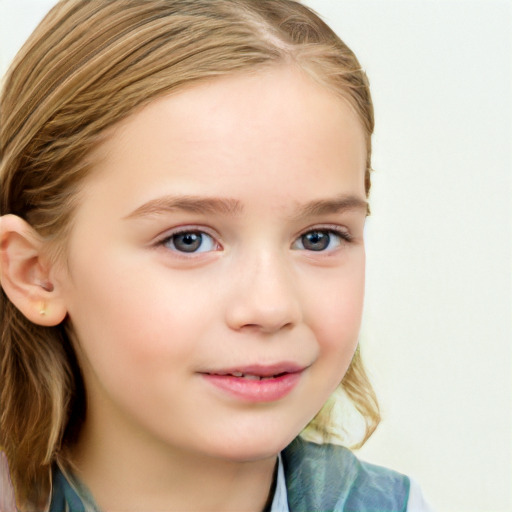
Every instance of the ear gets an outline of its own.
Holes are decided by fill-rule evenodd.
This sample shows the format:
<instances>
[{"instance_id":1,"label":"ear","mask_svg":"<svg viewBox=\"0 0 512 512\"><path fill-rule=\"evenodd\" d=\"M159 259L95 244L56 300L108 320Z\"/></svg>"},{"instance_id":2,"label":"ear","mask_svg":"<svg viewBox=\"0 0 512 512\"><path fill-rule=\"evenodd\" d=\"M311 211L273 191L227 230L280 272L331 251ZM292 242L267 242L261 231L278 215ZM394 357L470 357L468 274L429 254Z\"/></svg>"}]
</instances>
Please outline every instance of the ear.
<instances>
[{"instance_id":1,"label":"ear","mask_svg":"<svg viewBox=\"0 0 512 512\"><path fill-rule=\"evenodd\" d=\"M67 312L63 299L60 295L60 290L56 288L52 282L51 275L52 267L44 252L45 243L34 229L20 217L13 215L0 216L0 284L9 299L21 312L27 319L36 324L44 326L55 326L62 322L66 316Z\"/></svg>"}]
</instances>

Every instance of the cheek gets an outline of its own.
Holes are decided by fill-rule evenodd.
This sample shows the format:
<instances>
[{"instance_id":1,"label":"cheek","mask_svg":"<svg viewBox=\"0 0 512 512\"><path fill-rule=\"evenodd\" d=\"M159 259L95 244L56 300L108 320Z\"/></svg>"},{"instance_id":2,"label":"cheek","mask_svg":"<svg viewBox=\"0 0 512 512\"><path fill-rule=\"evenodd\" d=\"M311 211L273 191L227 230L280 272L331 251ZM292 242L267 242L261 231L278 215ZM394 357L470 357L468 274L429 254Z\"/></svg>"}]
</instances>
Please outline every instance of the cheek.
<instances>
[{"instance_id":1,"label":"cheek","mask_svg":"<svg viewBox=\"0 0 512 512\"><path fill-rule=\"evenodd\" d=\"M195 311L190 303L190 294L180 291L180 285L166 286L162 275L156 276L150 271L141 271L142 267L117 261L115 265L108 266L108 260L102 259L102 264L94 273L83 271L83 266L79 268L80 281L74 284L69 309L69 316L83 352L96 372L103 374L114 371L122 379L124 373L132 371L136 374L152 373L159 366L183 357L192 350L191 314Z\"/></svg>"},{"instance_id":2,"label":"cheek","mask_svg":"<svg viewBox=\"0 0 512 512\"><path fill-rule=\"evenodd\" d=\"M314 326L318 338L323 348L342 351L344 345L348 347L357 343L361 322L363 308L365 279L364 260L360 260L357 265L352 265L349 272L341 272L339 277L325 281L323 288L323 293L317 295L311 303L311 322Z\"/></svg>"}]
</instances>

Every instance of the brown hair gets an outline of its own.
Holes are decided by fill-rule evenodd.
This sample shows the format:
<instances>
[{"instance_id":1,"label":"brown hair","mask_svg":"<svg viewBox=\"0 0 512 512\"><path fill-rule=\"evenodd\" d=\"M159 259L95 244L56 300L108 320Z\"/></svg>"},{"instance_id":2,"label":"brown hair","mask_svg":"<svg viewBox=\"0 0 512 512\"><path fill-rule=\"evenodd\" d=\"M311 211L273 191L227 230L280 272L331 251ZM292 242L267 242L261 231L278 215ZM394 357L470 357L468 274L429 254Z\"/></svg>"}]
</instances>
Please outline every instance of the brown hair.
<instances>
[{"instance_id":1,"label":"brown hair","mask_svg":"<svg viewBox=\"0 0 512 512\"><path fill-rule=\"evenodd\" d=\"M371 136L374 124L372 104L366 76L354 54L315 13L298 2L291 0L63 0L54 7L31 36L15 59L6 77L0 99L0 214L15 214L27 220L56 251L55 256L63 254L67 231L70 226L78 187L89 171L85 157L99 142L106 129L156 97L198 81L282 62L293 62L315 79L348 101L360 119L367 141L366 193L370 188ZM39 506L48 498L50 468L65 445L71 441L85 412L83 383L65 324L50 328L32 325L0 290L0 444L7 454L19 505L24 511ZM377 426L379 419L378 405L357 352L339 388L366 420L363 443ZM326 437L331 431L328 410L323 410L308 428Z\"/></svg>"}]
</instances>

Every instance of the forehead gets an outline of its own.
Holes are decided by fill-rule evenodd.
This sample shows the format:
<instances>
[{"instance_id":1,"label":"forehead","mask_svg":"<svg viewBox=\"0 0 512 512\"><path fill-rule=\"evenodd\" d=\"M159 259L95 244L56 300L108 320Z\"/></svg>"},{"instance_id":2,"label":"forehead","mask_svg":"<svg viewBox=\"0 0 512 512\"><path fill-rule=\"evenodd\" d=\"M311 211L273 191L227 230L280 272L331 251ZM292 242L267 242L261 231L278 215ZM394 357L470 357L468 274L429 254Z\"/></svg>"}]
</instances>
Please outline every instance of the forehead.
<instances>
[{"instance_id":1,"label":"forehead","mask_svg":"<svg viewBox=\"0 0 512 512\"><path fill-rule=\"evenodd\" d=\"M197 193L186 188L201 186L210 190L212 194L223 195L242 190L249 182L256 188L272 179L274 189L290 187L292 180L311 186L328 189L336 186L337 180L343 178L352 193L364 193L364 178L366 151L364 132L357 116L346 102L293 66L282 66L212 80L187 87L173 94L159 98L124 120L111 130L106 140L96 151L97 171L94 180L98 187L117 180L122 188L134 187L147 190L148 195L157 193L161 187L181 187L180 194Z\"/></svg>"}]
</instances>

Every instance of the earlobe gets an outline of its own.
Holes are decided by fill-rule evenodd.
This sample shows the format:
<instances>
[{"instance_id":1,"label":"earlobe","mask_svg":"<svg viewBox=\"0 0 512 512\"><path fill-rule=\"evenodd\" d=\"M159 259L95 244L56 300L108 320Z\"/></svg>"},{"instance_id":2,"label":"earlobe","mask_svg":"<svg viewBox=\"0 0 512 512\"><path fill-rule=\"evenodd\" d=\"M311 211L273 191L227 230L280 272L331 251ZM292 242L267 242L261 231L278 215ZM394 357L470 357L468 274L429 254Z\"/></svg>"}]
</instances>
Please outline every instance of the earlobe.
<instances>
[{"instance_id":1,"label":"earlobe","mask_svg":"<svg viewBox=\"0 0 512 512\"><path fill-rule=\"evenodd\" d=\"M54 326L62 322L66 316L67 311L59 290L55 287L50 278L51 264L45 260L44 243L38 234L26 221L15 215L0 216L0 284L9 299L23 314L27 319L36 324L46 326Z\"/></svg>"}]
</instances>

